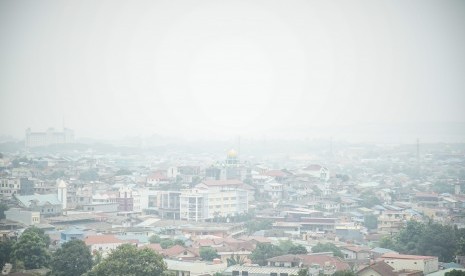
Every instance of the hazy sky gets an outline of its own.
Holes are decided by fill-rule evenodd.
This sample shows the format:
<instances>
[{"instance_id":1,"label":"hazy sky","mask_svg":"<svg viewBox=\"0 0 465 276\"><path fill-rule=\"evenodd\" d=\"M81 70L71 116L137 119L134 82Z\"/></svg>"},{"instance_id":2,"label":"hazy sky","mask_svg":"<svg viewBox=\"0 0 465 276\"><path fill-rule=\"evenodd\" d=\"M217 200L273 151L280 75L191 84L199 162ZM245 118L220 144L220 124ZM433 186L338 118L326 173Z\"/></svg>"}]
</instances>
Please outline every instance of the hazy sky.
<instances>
[{"instance_id":1,"label":"hazy sky","mask_svg":"<svg viewBox=\"0 0 465 276\"><path fill-rule=\"evenodd\" d=\"M338 128L365 123L398 123L465 122L465 1L269 1L40 1L2 0L0 5L0 133L23 138L26 127L41 131L49 127L61 128L64 117L66 126L75 130L77 137L96 137L103 138L158 134L191 137L265 136L282 135L294 136L305 135L305 130L314 127Z\"/></svg>"}]
</instances>

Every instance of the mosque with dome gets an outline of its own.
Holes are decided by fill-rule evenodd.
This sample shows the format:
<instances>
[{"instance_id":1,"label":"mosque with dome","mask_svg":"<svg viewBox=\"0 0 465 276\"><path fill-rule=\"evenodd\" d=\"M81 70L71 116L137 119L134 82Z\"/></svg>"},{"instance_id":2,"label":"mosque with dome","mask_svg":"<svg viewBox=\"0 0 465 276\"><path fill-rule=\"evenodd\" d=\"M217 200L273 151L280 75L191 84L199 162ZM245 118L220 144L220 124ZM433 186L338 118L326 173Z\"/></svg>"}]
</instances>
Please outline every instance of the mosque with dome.
<instances>
[{"instance_id":1,"label":"mosque with dome","mask_svg":"<svg viewBox=\"0 0 465 276\"><path fill-rule=\"evenodd\" d=\"M206 179L213 180L233 180L231 179L243 180L247 178L250 173L250 169L246 168L243 164L240 163L239 156L238 152L234 149L230 149L227 153L226 159L222 162L218 162L210 167L206 169Z\"/></svg>"}]
</instances>

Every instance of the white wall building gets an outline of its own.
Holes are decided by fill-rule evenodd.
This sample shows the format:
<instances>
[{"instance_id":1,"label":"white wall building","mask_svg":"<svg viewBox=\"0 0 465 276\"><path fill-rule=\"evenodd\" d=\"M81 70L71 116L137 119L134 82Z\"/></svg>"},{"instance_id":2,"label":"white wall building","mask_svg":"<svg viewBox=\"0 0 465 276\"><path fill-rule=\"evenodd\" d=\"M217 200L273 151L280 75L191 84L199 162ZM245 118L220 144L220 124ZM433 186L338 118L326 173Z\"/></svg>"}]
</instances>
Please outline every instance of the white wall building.
<instances>
[{"instance_id":1,"label":"white wall building","mask_svg":"<svg viewBox=\"0 0 465 276\"><path fill-rule=\"evenodd\" d=\"M392 267L396 270L408 269L411 270L420 270L426 275L433 272L438 271L439 268L438 263L438 257L434 256L428 256L408 255L392 253L386 253L379 258Z\"/></svg>"},{"instance_id":2,"label":"white wall building","mask_svg":"<svg viewBox=\"0 0 465 276\"><path fill-rule=\"evenodd\" d=\"M4 212L5 214L6 219L9 220L19 222L28 226L35 225L40 223L40 212L33 211L23 210L19 208L12 208Z\"/></svg>"},{"instance_id":3,"label":"white wall building","mask_svg":"<svg viewBox=\"0 0 465 276\"><path fill-rule=\"evenodd\" d=\"M57 182L57 195L59 200L62 204L62 209L66 209L67 207L67 183L61 179L58 179Z\"/></svg>"},{"instance_id":4,"label":"white wall building","mask_svg":"<svg viewBox=\"0 0 465 276\"><path fill-rule=\"evenodd\" d=\"M248 191L239 187L241 182L227 181L213 181L203 182L197 185L194 189L184 190L181 192L180 199L180 219L199 221L220 217L237 216L235 215L246 213L248 210Z\"/></svg>"}]
</instances>

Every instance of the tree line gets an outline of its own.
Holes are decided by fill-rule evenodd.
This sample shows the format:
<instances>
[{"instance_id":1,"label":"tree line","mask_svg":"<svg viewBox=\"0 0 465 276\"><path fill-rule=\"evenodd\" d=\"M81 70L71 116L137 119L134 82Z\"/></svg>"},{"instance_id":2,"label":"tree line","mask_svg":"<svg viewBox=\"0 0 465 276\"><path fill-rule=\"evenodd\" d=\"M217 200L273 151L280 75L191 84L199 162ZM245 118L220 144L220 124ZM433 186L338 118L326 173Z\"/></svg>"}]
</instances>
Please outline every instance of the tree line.
<instances>
[{"instance_id":1,"label":"tree line","mask_svg":"<svg viewBox=\"0 0 465 276\"><path fill-rule=\"evenodd\" d=\"M437 256L441 262L453 262L456 255L465 255L465 229L459 229L450 225L444 225L430 221L426 223L410 220L407 224L400 232L390 237L383 238L380 243L380 247L391 249L403 254L422 255Z\"/></svg>"},{"instance_id":2,"label":"tree line","mask_svg":"<svg viewBox=\"0 0 465 276\"><path fill-rule=\"evenodd\" d=\"M50 237L42 230L35 227L30 227L24 231L16 241L10 240L0 241L0 266L3 267L7 262L12 264L15 271L43 268L48 268L52 271L47 275L54 276L75 276L84 275L89 276L132 275L140 275L144 276L165 274L167 267L161 255L148 248L140 249L133 245L129 244L125 244L112 251L106 258L102 259L101 255L97 252L93 256L89 249L83 241L79 240L74 240L66 242L58 249L54 252L49 251Z\"/></svg>"}]
</instances>

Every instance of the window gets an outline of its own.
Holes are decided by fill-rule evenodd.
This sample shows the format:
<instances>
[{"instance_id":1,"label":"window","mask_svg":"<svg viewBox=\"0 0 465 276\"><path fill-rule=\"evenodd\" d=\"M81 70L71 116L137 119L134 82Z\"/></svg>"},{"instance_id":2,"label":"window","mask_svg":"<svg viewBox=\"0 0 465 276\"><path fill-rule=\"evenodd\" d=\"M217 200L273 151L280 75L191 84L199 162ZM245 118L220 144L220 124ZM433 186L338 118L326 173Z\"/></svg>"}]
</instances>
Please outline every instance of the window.
<instances>
[{"instance_id":1,"label":"window","mask_svg":"<svg viewBox=\"0 0 465 276\"><path fill-rule=\"evenodd\" d=\"M280 273L280 276L288 276L288 273Z\"/></svg>"},{"instance_id":2,"label":"window","mask_svg":"<svg viewBox=\"0 0 465 276\"><path fill-rule=\"evenodd\" d=\"M239 276L239 271L232 271L232 276Z\"/></svg>"},{"instance_id":3,"label":"window","mask_svg":"<svg viewBox=\"0 0 465 276\"><path fill-rule=\"evenodd\" d=\"M248 276L248 271L242 271L242 276Z\"/></svg>"},{"instance_id":4,"label":"window","mask_svg":"<svg viewBox=\"0 0 465 276\"><path fill-rule=\"evenodd\" d=\"M270 276L277 276L279 274L275 273L270 273Z\"/></svg>"}]
</instances>

